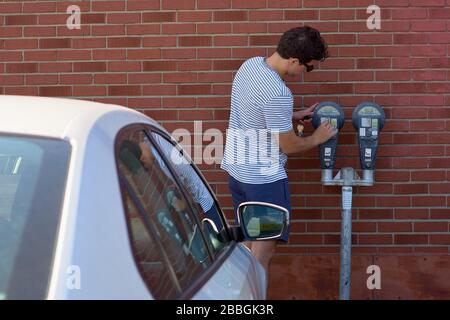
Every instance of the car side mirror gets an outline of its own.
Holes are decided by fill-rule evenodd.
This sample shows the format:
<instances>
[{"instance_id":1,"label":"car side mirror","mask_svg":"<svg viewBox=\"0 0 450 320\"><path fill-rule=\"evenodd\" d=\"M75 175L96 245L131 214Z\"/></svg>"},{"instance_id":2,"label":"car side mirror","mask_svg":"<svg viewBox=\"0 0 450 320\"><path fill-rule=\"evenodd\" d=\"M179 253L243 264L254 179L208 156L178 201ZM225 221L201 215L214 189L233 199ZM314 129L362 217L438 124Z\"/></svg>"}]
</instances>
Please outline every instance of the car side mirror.
<instances>
[{"instance_id":1,"label":"car side mirror","mask_svg":"<svg viewBox=\"0 0 450 320\"><path fill-rule=\"evenodd\" d=\"M243 202L238 208L238 221L243 234L244 240L252 241L257 240L262 240L277 239L281 237L284 231L288 227L289 221L289 211L281 206L263 202Z\"/></svg>"}]
</instances>

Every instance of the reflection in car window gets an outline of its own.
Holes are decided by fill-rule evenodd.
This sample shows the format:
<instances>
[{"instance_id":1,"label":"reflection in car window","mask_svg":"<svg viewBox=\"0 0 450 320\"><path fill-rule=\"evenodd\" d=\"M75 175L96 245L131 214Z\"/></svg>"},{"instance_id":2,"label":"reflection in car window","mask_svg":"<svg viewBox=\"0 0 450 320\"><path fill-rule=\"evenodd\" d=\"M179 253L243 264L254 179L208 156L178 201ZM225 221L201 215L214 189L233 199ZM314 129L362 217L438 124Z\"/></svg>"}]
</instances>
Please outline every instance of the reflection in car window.
<instances>
[{"instance_id":1,"label":"reflection in car window","mask_svg":"<svg viewBox=\"0 0 450 320\"><path fill-rule=\"evenodd\" d=\"M139 213L137 208L127 192L125 192L126 196L125 202L127 218L129 222L131 237L131 242L138 267L146 283L148 283L151 291L154 298L159 299L169 299L178 295L177 286L172 280L168 268L165 266L163 254L151 234L146 228L144 219ZM122 172L127 169L122 168Z\"/></svg>"},{"instance_id":2,"label":"reflection in car window","mask_svg":"<svg viewBox=\"0 0 450 320\"><path fill-rule=\"evenodd\" d=\"M173 144L161 135L155 132L148 132L161 151L174 169L181 181L184 187L188 192L192 199L195 205L194 209L202 222L202 226L204 231L208 236L214 251L219 252L228 243L227 234L224 229L224 224L220 215L220 211L216 205L213 197L204 183L193 167L193 165L189 159L183 155L182 149L177 145ZM147 139L147 145L150 145Z\"/></svg>"},{"instance_id":3,"label":"reflection in car window","mask_svg":"<svg viewBox=\"0 0 450 320\"><path fill-rule=\"evenodd\" d=\"M130 193L136 195L136 200L143 209L143 218L146 222L144 226L148 229L155 228L152 232L161 247L165 256L169 263L168 267L170 272L176 277L175 286L180 290L186 289L211 263L211 259L202 235L176 182L170 171L165 167L160 155L156 149L143 141L143 132L135 132L121 141L119 149L120 170L130 189ZM169 292L159 292L159 298L174 298ZM158 286L151 280L148 284L152 291ZM142 152L144 145L149 149ZM137 261L140 265L143 260ZM130 231L136 232L136 228ZM162 280L157 278L157 282Z\"/></svg>"}]
</instances>

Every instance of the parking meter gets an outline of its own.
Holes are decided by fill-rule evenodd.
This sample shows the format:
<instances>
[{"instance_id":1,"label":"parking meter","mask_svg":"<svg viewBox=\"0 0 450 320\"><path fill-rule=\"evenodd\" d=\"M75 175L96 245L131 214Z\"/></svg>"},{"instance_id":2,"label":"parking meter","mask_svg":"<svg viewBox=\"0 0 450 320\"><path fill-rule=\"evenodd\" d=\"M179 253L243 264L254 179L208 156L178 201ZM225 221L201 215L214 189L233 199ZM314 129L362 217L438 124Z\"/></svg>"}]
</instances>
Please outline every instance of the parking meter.
<instances>
[{"instance_id":1,"label":"parking meter","mask_svg":"<svg viewBox=\"0 0 450 320\"><path fill-rule=\"evenodd\" d=\"M313 119L312 124L316 129L324 122L328 122L334 127L339 130L343 127L345 121L344 114L341 107L337 104L333 102L322 102L316 107L313 115ZM338 140L338 134L336 134L326 142L319 146L319 152L321 167L322 170L333 169L336 158L336 151Z\"/></svg>"},{"instance_id":2,"label":"parking meter","mask_svg":"<svg viewBox=\"0 0 450 320\"><path fill-rule=\"evenodd\" d=\"M358 134L358 139L361 169L373 171L375 167L376 155L379 138L379 134L384 125L385 118L385 114L381 106L372 102L363 102L357 106L352 115L352 122L354 127Z\"/></svg>"}]
</instances>

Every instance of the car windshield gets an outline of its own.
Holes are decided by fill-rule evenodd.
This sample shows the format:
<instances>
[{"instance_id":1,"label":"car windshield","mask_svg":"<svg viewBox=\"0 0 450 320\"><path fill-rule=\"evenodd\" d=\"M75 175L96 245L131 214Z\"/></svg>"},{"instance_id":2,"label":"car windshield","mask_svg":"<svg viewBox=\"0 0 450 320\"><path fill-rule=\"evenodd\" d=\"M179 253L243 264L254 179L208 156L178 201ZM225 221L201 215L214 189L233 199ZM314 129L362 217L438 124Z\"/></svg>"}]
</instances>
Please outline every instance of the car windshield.
<instances>
[{"instance_id":1,"label":"car windshield","mask_svg":"<svg viewBox=\"0 0 450 320\"><path fill-rule=\"evenodd\" d=\"M66 141L53 139L0 135L0 299L42 299L46 296L55 245L70 152L70 144Z\"/></svg>"}]
</instances>

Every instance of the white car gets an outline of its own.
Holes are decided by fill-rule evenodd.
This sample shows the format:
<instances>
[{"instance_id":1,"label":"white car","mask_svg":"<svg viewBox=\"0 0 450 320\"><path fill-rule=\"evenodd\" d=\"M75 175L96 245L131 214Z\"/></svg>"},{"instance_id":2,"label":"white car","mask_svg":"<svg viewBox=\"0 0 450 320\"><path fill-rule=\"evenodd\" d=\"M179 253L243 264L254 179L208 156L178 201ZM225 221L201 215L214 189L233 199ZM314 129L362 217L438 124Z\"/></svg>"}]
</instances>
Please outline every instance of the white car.
<instances>
[{"instance_id":1,"label":"white car","mask_svg":"<svg viewBox=\"0 0 450 320\"><path fill-rule=\"evenodd\" d=\"M279 237L289 221L287 209L263 203L245 203L239 209L240 225L232 226L228 225L213 193L201 174L189 158L158 123L139 112L119 106L69 99L11 96L0 96L0 299L265 299L267 279L263 268L240 241L274 239Z\"/></svg>"}]
</instances>

